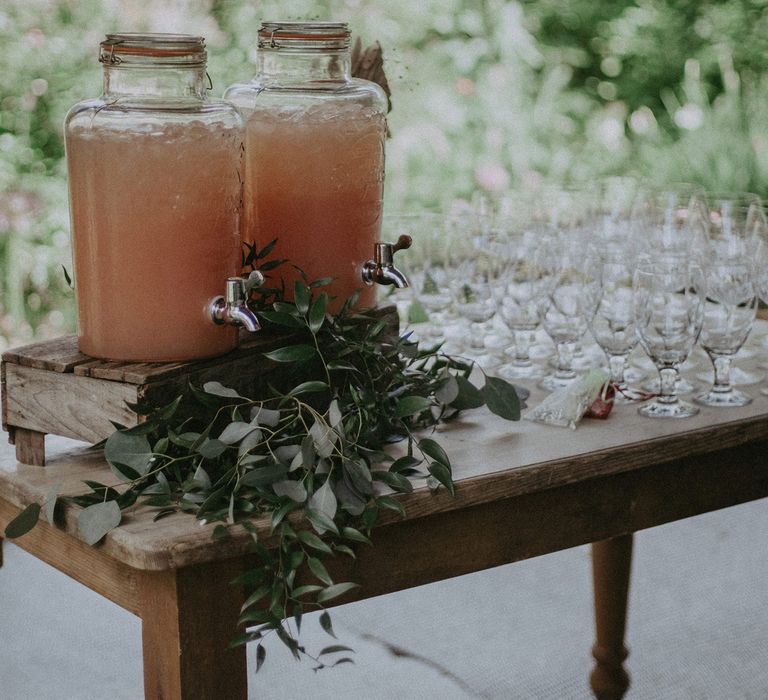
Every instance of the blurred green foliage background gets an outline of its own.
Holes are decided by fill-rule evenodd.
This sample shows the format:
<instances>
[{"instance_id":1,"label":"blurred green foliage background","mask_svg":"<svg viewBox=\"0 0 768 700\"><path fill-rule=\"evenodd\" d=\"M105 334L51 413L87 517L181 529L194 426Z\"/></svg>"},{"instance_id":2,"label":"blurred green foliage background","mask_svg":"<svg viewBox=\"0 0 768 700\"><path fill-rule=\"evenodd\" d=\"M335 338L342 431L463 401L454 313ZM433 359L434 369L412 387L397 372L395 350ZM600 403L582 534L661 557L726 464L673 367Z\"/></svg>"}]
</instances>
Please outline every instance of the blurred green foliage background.
<instances>
[{"instance_id":1,"label":"blurred green foliage background","mask_svg":"<svg viewBox=\"0 0 768 700\"><path fill-rule=\"evenodd\" d=\"M74 330L74 302L61 267L71 265L62 130L63 115L73 103L100 93L101 69L96 59L98 43L108 31L171 31L205 35L209 49L209 70L217 95L230 83L253 75L256 30L263 19L346 19L365 44L380 40L394 97L387 156L386 206L389 211L441 206L451 201L549 182L587 183L598 176L629 173L657 182L690 181L714 190L746 190L768 194L768 0L419 0L164 0L5 0L0 10L0 299L0 348Z\"/></svg>"}]
</instances>

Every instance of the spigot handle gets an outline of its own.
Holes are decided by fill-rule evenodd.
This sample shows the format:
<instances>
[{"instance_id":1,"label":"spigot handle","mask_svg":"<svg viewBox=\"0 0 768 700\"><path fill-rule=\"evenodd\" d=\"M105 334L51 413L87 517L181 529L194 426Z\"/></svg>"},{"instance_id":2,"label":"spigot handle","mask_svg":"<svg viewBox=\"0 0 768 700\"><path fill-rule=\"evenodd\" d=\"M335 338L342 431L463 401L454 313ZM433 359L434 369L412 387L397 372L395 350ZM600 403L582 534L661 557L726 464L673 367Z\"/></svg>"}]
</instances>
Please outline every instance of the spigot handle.
<instances>
[{"instance_id":1,"label":"spigot handle","mask_svg":"<svg viewBox=\"0 0 768 700\"><path fill-rule=\"evenodd\" d=\"M397 241L392 248L392 253L410 248L412 244L412 236L405 234L399 236Z\"/></svg>"}]
</instances>

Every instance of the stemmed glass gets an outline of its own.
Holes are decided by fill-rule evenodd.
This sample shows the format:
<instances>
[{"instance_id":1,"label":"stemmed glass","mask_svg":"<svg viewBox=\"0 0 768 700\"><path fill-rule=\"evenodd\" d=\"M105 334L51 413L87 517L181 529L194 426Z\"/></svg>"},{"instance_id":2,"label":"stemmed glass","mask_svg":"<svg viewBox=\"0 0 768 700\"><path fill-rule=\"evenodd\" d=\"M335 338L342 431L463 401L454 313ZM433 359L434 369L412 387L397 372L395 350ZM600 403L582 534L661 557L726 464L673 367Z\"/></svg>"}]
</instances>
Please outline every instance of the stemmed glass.
<instances>
[{"instance_id":1,"label":"stemmed glass","mask_svg":"<svg viewBox=\"0 0 768 700\"><path fill-rule=\"evenodd\" d=\"M635 302L635 317L640 344L657 367L660 377L660 394L658 398L640 407L639 413L648 417L679 418L689 417L697 414L699 409L677 397L677 382L680 366L691 352L701 331L703 314L701 293L703 285L701 268L685 256L647 260L639 264L634 276Z\"/></svg>"},{"instance_id":2,"label":"stemmed glass","mask_svg":"<svg viewBox=\"0 0 768 700\"><path fill-rule=\"evenodd\" d=\"M707 193L706 198L707 211L706 230L707 251L705 265L711 260L753 261L761 235L766 223L760 199L756 194L743 192L727 193ZM730 374L732 384L755 384L762 380L764 373L732 366Z\"/></svg>"},{"instance_id":3,"label":"stemmed glass","mask_svg":"<svg viewBox=\"0 0 768 700\"><path fill-rule=\"evenodd\" d=\"M485 236L468 234L454 237L452 243L453 269L449 282L454 307L460 316L469 321L469 334L463 352L487 369L498 361L487 353L485 348L486 324L496 312L493 288L496 282L498 259L492 255L485 244Z\"/></svg>"},{"instance_id":4,"label":"stemmed glass","mask_svg":"<svg viewBox=\"0 0 768 700\"><path fill-rule=\"evenodd\" d=\"M558 243L559 259L553 269L552 281L540 308L542 326L554 341L557 355L555 371L540 382L539 387L550 390L570 385L578 377L573 365L574 347L584 334L589 321L596 310L599 292L599 282L593 263L594 255L587 254L581 245L573 241ZM547 256L553 263L556 256Z\"/></svg>"},{"instance_id":5,"label":"stemmed glass","mask_svg":"<svg viewBox=\"0 0 768 700\"><path fill-rule=\"evenodd\" d=\"M634 267L632 261L626 257L608 257L595 263L599 271L600 294L596 312L589 322L590 329L594 338L608 358L611 380L618 389L614 399L618 403L626 403L632 400L624 394L627 388L625 377L628 357L638 342L634 312L635 292L633 285L633 277Z\"/></svg>"},{"instance_id":6,"label":"stemmed glass","mask_svg":"<svg viewBox=\"0 0 768 700\"><path fill-rule=\"evenodd\" d=\"M453 273L450 236L442 216L431 212L424 212L419 214L384 216L383 235L384 240L396 240L398 235L405 232L413 236L412 248L396 264L404 270L409 279L412 300L418 302L426 310L428 317L419 330L425 341L433 343L443 342L444 338L444 328L450 317L452 300L449 281Z\"/></svg>"},{"instance_id":7,"label":"stemmed glass","mask_svg":"<svg viewBox=\"0 0 768 700\"><path fill-rule=\"evenodd\" d=\"M529 378L542 378L545 373L544 368L532 362L530 355L530 344L533 335L540 324L539 307L547 293L552 271L551 267L544 264L547 235L543 225L508 217L497 221L486 244L490 255L494 256L497 272L497 279L492 289L497 315L513 335L513 358L498 370L498 374L506 379Z\"/></svg>"},{"instance_id":8,"label":"stemmed glass","mask_svg":"<svg viewBox=\"0 0 768 700\"><path fill-rule=\"evenodd\" d=\"M653 256L686 256L698 259L700 252L706 244L706 222L708 215L704 192L700 187L686 183L678 183L662 188L643 192L636 201L634 216L641 252Z\"/></svg>"},{"instance_id":9,"label":"stemmed glass","mask_svg":"<svg viewBox=\"0 0 768 700\"><path fill-rule=\"evenodd\" d=\"M709 391L694 398L695 403L708 406L725 407L744 406L752 401L751 397L733 388L730 377L731 360L747 339L755 318L757 302L752 265L745 260L716 260L704 267L706 298L703 307L703 324L700 339L701 345L710 357L714 368L714 384Z\"/></svg>"}]
</instances>

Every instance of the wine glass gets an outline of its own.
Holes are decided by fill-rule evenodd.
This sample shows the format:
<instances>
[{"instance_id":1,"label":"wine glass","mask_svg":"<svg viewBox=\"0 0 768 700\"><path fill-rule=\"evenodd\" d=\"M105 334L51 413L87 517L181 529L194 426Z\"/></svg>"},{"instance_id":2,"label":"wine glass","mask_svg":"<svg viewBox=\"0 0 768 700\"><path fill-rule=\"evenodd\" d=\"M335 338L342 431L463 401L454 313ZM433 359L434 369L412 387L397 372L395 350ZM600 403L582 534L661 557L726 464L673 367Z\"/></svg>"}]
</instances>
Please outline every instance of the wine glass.
<instances>
[{"instance_id":1,"label":"wine glass","mask_svg":"<svg viewBox=\"0 0 768 700\"><path fill-rule=\"evenodd\" d=\"M708 217L704 191L701 187L686 183L676 183L659 188L646 190L638 197L635 205L634 220L641 253L653 256L678 256L698 258L706 243L706 221Z\"/></svg>"},{"instance_id":2,"label":"wine glass","mask_svg":"<svg viewBox=\"0 0 768 700\"><path fill-rule=\"evenodd\" d=\"M706 290L706 299L703 305L703 324L699 341L714 365L714 383L709 391L694 398L695 403L708 406L725 407L743 406L752 402L751 397L733 388L730 377L730 368L733 357L746 341L756 315L757 300L751 263L737 258L733 260L715 260L703 268Z\"/></svg>"},{"instance_id":3,"label":"wine glass","mask_svg":"<svg viewBox=\"0 0 768 700\"><path fill-rule=\"evenodd\" d=\"M644 416L666 418L682 418L697 415L699 409L677 397L677 382L680 366L686 359L695 345L701 330L703 313L701 292L703 285L701 268L695 263L684 257L675 256L652 259L647 259L639 264L634 276L633 284L635 292L635 318L640 344L658 369L660 377L660 394L658 398L642 406L637 410Z\"/></svg>"},{"instance_id":4,"label":"wine glass","mask_svg":"<svg viewBox=\"0 0 768 700\"><path fill-rule=\"evenodd\" d=\"M540 382L539 387L550 390L570 385L578 377L573 365L574 348L586 331L589 321L596 311L599 293L599 282L593 261L595 255L590 255L574 240L559 243L559 259L554 256L547 256L553 265L551 282L540 307L540 315L542 326L555 343L556 351L556 370Z\"/></svg>"},{"instance_id":5,"label":"wine glass","mask_svg":"<svg viewBox=\"0 0 768 700\"><path fill-rule=\"evenodd\" d=\"M454 307L458 314L469 322L469 332L463 352L487 369L497 364L498 360L488 353L485 347L486 325L496 312L496 307L493 291L498 274L499 259L487 247L485 234L478 235L469 234L454 237L452 241L452 271L449 278L449 285Z\"/></svg>"},{"instance_id":6,"label":"wine glass","mask_svg":"<svg viewBox=\"0 0 768 700\"><path fill-rule=\"evenodd\" d=\"M422 212L417 214L397 215L385 215L383 225L383 240L396 240L400 234L407 233L412 236L413 243L410 249L397 264L408 275L411 304L408 312L420 326L420 334L426 342L433 343L443 342L446 323L450 320L452 298L450 292L449 279L453 272L452 264L450 234L440 213Z\"/></svg>"},{"instance_id":7,"label":"wine glass","mask_svg":"<svg viewBox=\"0 0 768 700\"><path fill-rule=\"evenodd\" d=\"M591 318L589 325L593 336L608 358L611 379L617 390L614 402L621 403L630 402L631 398L626 395L627 387L625 376L628 357L638 342L634 312L635 294L633 283L634 266L632 260L626 257L608 257L596 263L599 271L600 294L596 312Z\"/></svg>"},{"instance_id":8,"label":"wine glass","mask_svg":"<svg viewBox=\"0 0 768 700\"><path fill-rule=\"evenodd\" d=\"M513 354L511 359L498 370L498 374L507 379L530 378L542 378L545 373L544 368L530 360L530 341L540 324L539 307L543 298L547 294L552 268L543 262L547 252L548 231L545 223L508 216L497 219L487 243L489 253L496 261L497 279L492 288L498 318L513 335Z\"/></svg>"}]
</instances>

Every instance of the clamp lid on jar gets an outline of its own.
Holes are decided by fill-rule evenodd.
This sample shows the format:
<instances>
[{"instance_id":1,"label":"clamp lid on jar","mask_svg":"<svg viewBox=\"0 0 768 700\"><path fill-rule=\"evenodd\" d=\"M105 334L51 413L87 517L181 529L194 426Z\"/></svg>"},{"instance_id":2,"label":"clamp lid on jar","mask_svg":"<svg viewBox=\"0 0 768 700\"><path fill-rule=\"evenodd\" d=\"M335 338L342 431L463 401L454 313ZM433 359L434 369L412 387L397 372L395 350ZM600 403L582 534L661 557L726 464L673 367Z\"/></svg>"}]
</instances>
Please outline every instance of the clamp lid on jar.
<instances>
[{"instance_id":1,"label":"clamp lid on jar","mask_svg":"<svg viewBox=\"0 0 768 700\"><path fill-rule=\"evenodd\" d=\"M263 22L258 33L258 49L267 49L294 50L304 52L336 50L342 50L350 48L350 31L347 23L335 22Z\"/></svg>"},{"instance_id":2,"label":"clamp lid on jar","mask_svg":"<svg viewBox=\"0 0 768 700\"><path fill-rule=\"evenodd\" d=\"M105 40L100 44L99 59L101 63L114 66L126 63L138 64L189 66L204 66L207 59L204 37L180 34L148 33L121 33L119 34L107 34Z\"/></svg>"}]
</instances>

